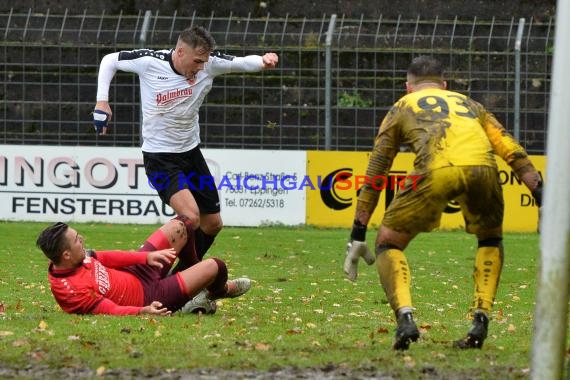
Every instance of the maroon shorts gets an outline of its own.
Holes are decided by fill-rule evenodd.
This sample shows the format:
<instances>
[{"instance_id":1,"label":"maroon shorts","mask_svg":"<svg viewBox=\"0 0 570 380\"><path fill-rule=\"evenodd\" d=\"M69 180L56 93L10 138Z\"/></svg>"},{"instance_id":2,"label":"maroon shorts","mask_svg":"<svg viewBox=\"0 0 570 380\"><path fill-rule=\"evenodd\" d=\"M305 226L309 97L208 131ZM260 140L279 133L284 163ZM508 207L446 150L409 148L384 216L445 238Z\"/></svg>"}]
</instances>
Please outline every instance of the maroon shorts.
<instances>
[{"instance_id":1,"label":"maroon shorts","mask_svg":"<svg viewBox=\"0 0 570 380\"><path fill-rule=\"evenodd\" d=\"M158 301L162 303L163 307L167 308L173 312L181 308L191 298L182 291L178 278L179 273L162 278L161 269L144 264L139 264L130 266L124 268L124 270L130 272L139 279L142 285L144 294L144 306L149 305L154 301Z\"/></svg>"},{"instance_id":2,"label":"maroon shorts","mask_svg":"<svg viewBox=\"0 0 570 380\"><path fill-rule=\"evenodd\" d=\"M162 269L145 264L135 264L122 269L128 271L139 279L143 288L144 296L144 306L149 305L154 301L160 301L164 307L174 312L181 308L190 298L183 290L182 281L178 272L174 275L166 276L171 266L165 266ZM155 250L155 247L147 241L139 251L150 251Z\"/></svg>"}]
</instances>

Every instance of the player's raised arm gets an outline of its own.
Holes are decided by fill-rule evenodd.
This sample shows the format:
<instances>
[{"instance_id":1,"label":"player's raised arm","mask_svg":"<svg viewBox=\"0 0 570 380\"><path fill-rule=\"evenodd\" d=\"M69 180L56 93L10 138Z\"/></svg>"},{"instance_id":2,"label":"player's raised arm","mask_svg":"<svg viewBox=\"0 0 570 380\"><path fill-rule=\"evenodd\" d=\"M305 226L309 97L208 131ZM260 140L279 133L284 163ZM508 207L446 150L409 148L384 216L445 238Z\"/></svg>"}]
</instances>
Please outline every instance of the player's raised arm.
<instances>
[{"instance_id":1,"label":"player's raised arm","mask_svg":"<svg viewBox=\"0 0 570 380\"><path fill-rule=\"evenodd\" d=\"M278 62L278 56L276 53L270 52L269 53L265 53L262 57L263 65L263 70L275 68L277 66Z\"/></svg>"}]
</instances>

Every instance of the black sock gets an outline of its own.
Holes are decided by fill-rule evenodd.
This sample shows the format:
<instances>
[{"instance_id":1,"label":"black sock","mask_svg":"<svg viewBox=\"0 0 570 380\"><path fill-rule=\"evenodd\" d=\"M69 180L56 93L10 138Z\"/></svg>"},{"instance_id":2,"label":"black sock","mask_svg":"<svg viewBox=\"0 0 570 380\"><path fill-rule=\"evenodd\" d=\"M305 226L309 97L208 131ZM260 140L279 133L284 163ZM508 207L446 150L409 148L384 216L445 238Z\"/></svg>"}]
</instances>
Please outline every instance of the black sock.
<instances>
[{"instance_id":1,"label":"black sock","mask_svg":"<svg viewBox=\"0 0 570 380\"><path fill-rule=\"evenodd\" d=\"M209 235L203 232L202 228L198 228L195 232L195 237L196 253L199 260L201 261L208 250L212 245L217 235Z\"/></svg>"}]
</instances>

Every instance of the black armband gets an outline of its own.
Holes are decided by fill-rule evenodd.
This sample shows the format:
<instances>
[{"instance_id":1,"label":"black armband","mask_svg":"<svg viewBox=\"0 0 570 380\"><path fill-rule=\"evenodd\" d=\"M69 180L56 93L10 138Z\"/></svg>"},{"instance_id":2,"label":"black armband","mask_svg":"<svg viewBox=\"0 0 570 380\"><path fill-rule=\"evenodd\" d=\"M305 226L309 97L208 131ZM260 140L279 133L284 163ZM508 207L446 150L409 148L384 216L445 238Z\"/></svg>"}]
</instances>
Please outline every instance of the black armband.
<instances>
[{"instance_id":1,"label":"black armband","mask_svg":"<svg viewBox=\"0 0 570 380\"><path fill-rule=\"evenodd\" d=\"M352 227L351 236L351 240L361 241L365 241L367 226L362 224L359 220L355 220Z\"/></svg>"}]
</instances>

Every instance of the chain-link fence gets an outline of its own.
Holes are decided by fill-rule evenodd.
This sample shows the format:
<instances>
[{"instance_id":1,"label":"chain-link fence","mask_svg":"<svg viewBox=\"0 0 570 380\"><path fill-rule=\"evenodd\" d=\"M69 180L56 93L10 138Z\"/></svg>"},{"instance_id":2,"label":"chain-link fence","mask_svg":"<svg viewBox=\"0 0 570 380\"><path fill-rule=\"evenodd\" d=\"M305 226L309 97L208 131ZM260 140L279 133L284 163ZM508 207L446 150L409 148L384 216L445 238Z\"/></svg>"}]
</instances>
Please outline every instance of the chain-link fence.
<instances>
[{"instance_id":1,"label":"chain-link fence","mask_svg":"<svg viewBox=\"0 0 570 380\"><path fill-rule=\"evenodd\" d=\"M140 11L137 15L77 14L38 14L31 10L26 13L0 13L0 144L21 144L140 146L138 77L129 73L117 73L111 89L110 100L114 113L112 134L98 138L93 132L90 113L94 107L99 61L108 52L138 48L164 49L173 47L181 30L192 25L202 25L211 31L221 51L234 55L258 54L272 50L280 56L279 68L261 73L220 76L216 79L200 113L202 142L206 148L369 150L381 120L392 103L404 94L405 71L412 57L421 54L434 54L446 64L449 88L465 93L487 106L509 130L517 135L530 153L544 154L553 42L554 20L514 19L412 19L400 17L396 19L348 19L342 16L325 15L320 19L313 19L265 16L261 18L210 15L185 17Z\"/></svg>"}]
</instances>

